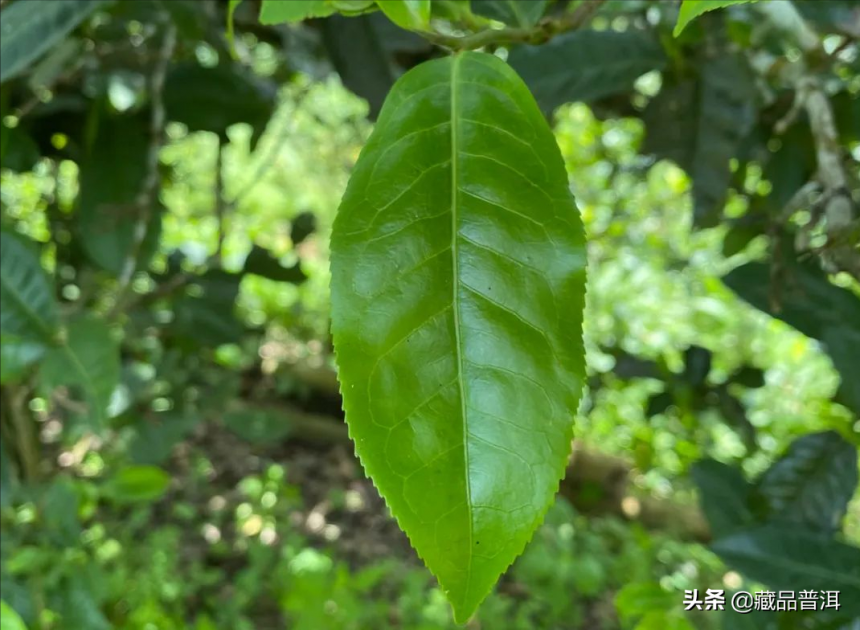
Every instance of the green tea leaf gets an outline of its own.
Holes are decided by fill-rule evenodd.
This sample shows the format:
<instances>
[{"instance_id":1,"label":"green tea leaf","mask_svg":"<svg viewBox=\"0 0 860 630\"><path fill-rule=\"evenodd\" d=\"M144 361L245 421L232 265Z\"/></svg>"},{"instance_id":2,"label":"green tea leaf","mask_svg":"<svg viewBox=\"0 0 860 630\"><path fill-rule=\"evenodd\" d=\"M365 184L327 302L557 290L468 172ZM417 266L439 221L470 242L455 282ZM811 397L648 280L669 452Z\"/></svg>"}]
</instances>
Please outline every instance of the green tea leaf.
<instances>
[{"instance_id":1,"label":"green tea leaf","mask_svg":"<svg viewBox=\"0 0 860 630\"><path fill-rule=\"evenodd\" d=\"M43 387L49 390L62 386L80 387L87 409L85 420L93 429L104 428L107 418L107 407L114 389L119 381L120 373L120 359L118 346L112 337L106 322L93 318L82 318L71 323L68 328L66 343L50 349L45 356L40 367L40 375Z\"/></svg>"},{"instance_id":2,"label":"green tea leaf","mask_svg":"<svg viewBox=\"0 0 860 630\"><path fill-rule=\"evenodd\" d=\"M216 269L208 271L190 283L189 288L194 293L188 293L177 298L173 305L174 317L171 327L183 345L199 345L209 347L214 347L222 344L236 342L241 338L244 327L235 315L234 310L239 291L242 276Z\"/></svg>"},{"instance_id":3,"label":"green tea leaf","mask_svg":"<svg viewBox=\"0 0 860 630\"><path fill-rule=\"evenodd\" d=\"M630 90L637 78L650 71L665 67L666 56L658 41L649 34L635 31L622 32L583 30L561 35L540 46L520 46L513 49L509 57L510 64L522 77L545 112L551 112L562 104L579 101L588 102L610 95Z\"/></svg>"},{"instance_id":4,"label":"green tea leaf","mask_svg":"<svg viewBox=\"0 0 860 630\"><path fill-rule=\"evenodd\" d=\"M787 323L809 337L822 341L841 377L841 385L836 398L841 403L860 415L860 387L855 386L860 380L860 332L857 325L860 320L860 299L849 290L832 284L825 273L814 263L786 259L779 263L779 284L772 289L771 278L776 277L770 265L763 263L749 263L733 270L723 278L725 284L751 305ZM772 295L778 300L779 309L773 309Z\"/></svg>"},{"instance_id":5,"label":"green tea leaf","mask_svg":"<svg viewBox=\"0 0 860 630\"><path fill-rule=\"evenodd\" d=\"M743 56L726 52L717 57L705 59L701 64L700 79L664 85L659 94L649 102L642 115L647 131L642 151L675 161L693 179L694 220L698 227L713 227L721 220L731 178L730 161L738 155L740 147L755 121L755 88L750 70Z\"/></svg>"},{"instance_id":6,"label":"green tea leaf","mask_svg":"<svg viewBox=\"0 0 860 630\"><path fill-rule=\"evenodd\" d=\"M377 0L377 4L386 16L393 22L404 29L417 30L426 29L429 25L431 6L430 0Z\"/></svg>"},{"instance_id":7,"label":"green tea leaf","mask_svg":"<svg viewBox=\"0 0 860 630\"><path fill-rule=\"evenodd\" d=\"M16 611L4 601L0 600L0 630L27 630L27 629L23 621Z\"/></svg>"},{"instance_id":8,"label":"green tea leaf","mask_svg":"<svg viewBox=\"0 0 860 630\"><path fill-rule=\"evenodd\" d=\"M0 121L0 166L5 169L20 172L32 170L40 157L39 147L29 134L19 126L12 128L8 127Z\"/></svg>"},{"instance_id":9,"label":"green tea leaf","mask_svg":"<svg viewBox=\"0 0 860 630\"><path fill-rule=\"evenodd\" d=\"M364 15L354 18L347 18L340 15L335 15L321 23L321 29L326 50L345 87L367 101L369 109L369 117L375 120L394 83L396 76L390 57L383 44L383 33L380 27L380 21L373 20L371 15ZM392 30L405 34L405 32L392 26ZM381 23L391 25L383 17Z\"/></svg>"},{"instance_id":10,"label":"green tea leaf","mask_svg":"<svg viewBox=\"0 0 860 630\"><path fill-rule=\"evenodd\" d=\"M164 99L167 117L171 120L187 125L190 131L209 131L218 135L223 143L227 142L227 131L230 126L239 123L248 123L252 128L251 149L256 145L273 113L276 95L267 85L240 68L237 64L226 63L213 67L204 67L192 61L176 65L167 75L164 90ZM207 103L207 107L200 107L201 102Z\"/></svg>"},{"instance_id":11,"label":"green tea leaf","mask_svg":"<svg viewBox=\"0 0 860 630\"><path fill-rule=\"evenodd\" d=\"M123 468L107 481L102 488L103 494L115 502L124 504L142 502L151 502L161 497L167 489L170 482L169 474L156 466L140 465L131 465Z\"/></svg>"},{"instance_id":12,"label":"green tea leaf","mask_svg":"<svg viewBox=\"0 0 860 630\"><path fill-rule=\"evenodd\" d=\"M34 242L21 235L4 229L0 234L0 299L2 306L0 313L0 331L4 336L9 335L24 341L33 341L45 343L51 340L58 326L59 318L52 283L42 268Z\"/></svg>"},{"instance_id":13,"label":"green tea leaf","mask_svg":"<svg viewBox=\"0 0 860 630\"><path fill-rule=\"evenodd\" d=\"M66 547L72 546L80 541L81 525L79 515L80 497L71 481L67 478L61 477L46 487L38 502L40 507L41 517L48 538L57 544Z\"/></svg>"},{"instance_id":14,"label":"green tea leaf","mask_svg":"<svg viewBox=\"0 0 860 630\"><path fill-rule=\"evenodd\" d=\"M674 36L678 37L684 29L692 20L706 12L736 4L742 4L757 1L755 0L683 0L680 9L677 22L673 32Z\"/></svg>"},{"instance_id":15,"label":"green tea leaf","mask_svg":"<svg viewBox=\"0 0 860 630\"><path fill-rule=\"evenodd\" d=\"M711 370L712 354L708 349L695 345L691 345L685 352L685 368L682 377L689 385L696 387L702 386Z\"/></svg>"},{"instance_id":16,"label":"green tea leaf","mask_svg":"<svg viewBox=\"0 0 860 630\"><path fill-rule=\"evenodd\" d=\"M17 2L3 9L0 15L0 73L0 81L5 81L17 75L31 63L56 44L94 11L105 4L104 0L42 0L38 2Z\"/></svg>"},{"instance_id":17,"label":"green tea leaf","mask_svg":"<svg viewBox=\"0 0 860 630\"><path fill-rule=\"evenodd\" d=\"M291 221L290 232L290 237L294 245L301 243L307 239L316 229L316 216L311 212L302 212Z\"/></svg>"},{"instance_id":18,"label":"green tea leaf","mask_svg":"<svg viewBox=\"0 0 860 630\"><path fill-rule=\"evenodd\" d=\"M691 470L691 475L700 492L700 502L714 536L718 538L734 532L755 522L755 518L750 508L753 487L744 477L740 470L715 460L705 459L695 463Z\"/></svg>"},{"instance_id":19,"label":"green tea leaf","mask_svg":"<svg viewBox=\"0 0 860 630\"><path fill-rule=\"evenodd\" d=\"M770 526L766 526L741 532L715 542L710 548L730 566L749 578L762 583L774 589L795 590L840 590L841 613L851 615L860 612L860 548L823 538L816 534L804 532L795 528L789 530Z\"/></svg>"},{"instance_id":20,"label":"green tea leaf","mask_svg":"<svg viewBox=\"0 0 860 630\"><path fill-rule=\"evenodd\" d=\"M662 588L658 582L633 582L625 585L618 593L615 598L615 606L622 619L630 619L642 616L652 612L659 612L664 614L668 611L677 606L677 599L676 595Z\"/></svg>"},{"instance_id":21,"label":"green tea leaf","mask_svg":"<svg viewBox=\"0 0 860 630\"><path fill-rule=\"evenodd\" d=\"M277 413L273 411L254 409L237 409L226 413L223 418L223 422L230 430L243 439L253 444L266 445L276 444L290 433L291 429L289 418L285 418L283 413Z\"/></svg>"},{"instance_id":22,"label":"green tea leaf","mask_svg":"<svg viewBox=\"0 0 860 630\"><path fill-rule=\"evenodd\" d=\"M143 208L138 200L148 174L148 156L150 141L149 122L144 116L117 116L104 111L99 114L95 137L80 167L80 190L77 220L83 248L92 260L106 270L116 275L121 273L130 256L137 254L138 264L144 264L155 250L160 232L160 207ZM136 233L145 213L149 214L146 236L140 250L135 253ZM157 194L149 202L157 206Z\"/></svg>"},{"instance_id":23,"label":"green tea leaf","mask_svg":"<svg viewBox=\"0 0 860 630\"><path fill-rule=\"evenodd\" d=\"M334 13L335 9L324 0L263 0L259 18L261 24L272 25L290 22L296 22L315 17L325 17Z\"/></svg>"},{"instance_id":24,"label":"green tea leaf","mask_svg":"<svg viewBox=\"0 0 860 630\"><path fill-rule=\"evenodd\" d=\"M837 531L858 483L857 448L833 431L805 435L795 440L784 455L764 473L758 484L759 490L769 505L770 517L801 524L814 531L819 531L828 535Z\"/></svg>"},{"instance_id":25,"label":"green tea leaf","mask_svg":"<svg viewBox=\"0 0 860 630\"><path fill-rule=\"evenodd\" d=\"M98 570L94 562L87 566L79 568L73 575L65 576L53 591L50 603L52 609L58 612L64 628L78 628L90 630L111 630L113 624L109 623L102 612L96 598L95 584L102 584L104 580L97 582L92 577Z\"/></svg>"},{"instance_id":26,"label":"green tea leaf","mask_svg":"<svg viewBox=\"0 0 860 630\"><path fill-rule=\"evenodd\" d=\"M251 251L245 260L243 272L258 275L276 281L294 283L298 284L305 280L306 276L302 270L301 265L297 262L289 267L285 267L279 262L278 258L274 256L267 250L261 247L254 245Z\"/></svg>"},{"instance_id":27,"label":"green tea leaf","mask_svg":"<svg viewBox=\"0 0 860 630\"><path fill-rule=\"evenodd\" d=\"M515 72L494 55L466 53L425 63L402 76L389 95L374 132L358 160L334 224L332 238L332 329L347 422L363 465L421 557L440 582L460 622L467 619L532 536L552 500L565 467L584 376L582 317L585 287L585 235L556 142L535 101Z\"/></svg>"},{"instance_id":28,"label":"green tea leaf","mask_svg":"<svg viewBox=\"0 0 860 630\"><path fill-rule=\"evenodd\" d=\"M25 374L27 368L40 359L46 350L45 345L39 342L25 341L9 335L1 335L0 340L0 384L5 384L18 379Z\"/></svg>"},{"instance_id":29,"label":"green tea leaf","mask_svg":"<svg viewBox=\"0 0 860 630\"><path fill-rule=\"evenodd\" d=\"M175 446L185 438L194 428L200 420L199 415L157 414L154 418L141 419L135 424L136 432L129 445L128 452L131 461L138 464L158 465L168 459Z\"/></svg>"},{"instance_id":30,"label":"green tea leaf","mask_svg":"<svg viewBox=\"0 0 860 630\"><path fill-rule=\"evenodd\" d=\"M515 26L527 28L534 26L543 16L547 5L547 0L479 0L471 3L471 8L477 14Z\"/></svg>"},{"instance_id":31,"label":"green tea leaf","mask_svg":"<svg viewBox=\"0 0 860 630\"><path fill-rule=\"evenodd\" d=\"M374 11L375 0L327 0L327 3L335 10L346 16L355 16Z\"/></svg>"}]
</instances>

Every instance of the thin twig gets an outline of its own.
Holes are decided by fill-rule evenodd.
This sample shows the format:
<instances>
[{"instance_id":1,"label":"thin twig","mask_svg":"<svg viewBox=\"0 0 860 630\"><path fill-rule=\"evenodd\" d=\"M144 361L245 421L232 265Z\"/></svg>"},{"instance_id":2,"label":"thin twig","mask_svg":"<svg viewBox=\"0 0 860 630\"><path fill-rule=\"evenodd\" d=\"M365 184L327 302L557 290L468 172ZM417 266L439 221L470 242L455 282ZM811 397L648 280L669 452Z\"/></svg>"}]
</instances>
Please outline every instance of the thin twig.
<instances>
[{"instance_id":1,"label":"thin twig","mask_svg":"<svg viewBox=\"0 0 860 630\"><path fill-rule=\"evenodd\" d=\"M435 44L458 51L463 50L472 50L491 45L501 45L521 43L538 44L544 43L562 33L580 28L592 17L606 0L587 0L571 12L556 18L546 18L533 27L529 28L509 28L484 30L467 36L453 36L437 33L421 32L417 33Z\"/></svg>"},{"instance_id":2,"label":"thin twig","mask_svg":"<svg viewBox=\"0 0 860 630\"><path fill-rule=\"evenodd\" d=\"M220 266L223 259L223 249L225 237L225 224L228 205L224 195L223 166L223 148L219 138L218 145L216 151L214 203L215 207L215 213L218 225L217 239L217 243L215 255L215 259Z\"/></svg>"},{"instance_id":3,"label":"thin twig","mask_svg":"<svg viewBox=\"0 0 860 630\"><path fill-rule=\"evenodd\" d=\"M281 128L267 147L262 159L258 160L258 165L244 187L230 200L230 205L237 208L244 200L263 179L268 170L276 164L276 154L287 138L297 126L297 116L294 115L303 103L310 90L310 86L302 89L295 97L295 106L289 116L284 116L284 122Z\"/></svg>"},{"instance_id":4,"label":"thin twig","mask_svg":"<svg viewBox=\"0 0 860 630\"><path fill-rule=\"evenodd\" d=\"M133 276L137 268L138 261L152 215L152 207L156 200L159 178L159 159L163 141L166 118L163 93L167 69L175 49L177 38L177 31L167 12L163 10L161 18L165 25L161 48L150 78L150 99L151 103L150 140L147 156L147 167L146 176L134 203L138 213L132 243L122 268L118 281L117 296L109 317L116 316L122 309Z\"/></svg>"},{"instance_id":5,"label":"thin twig","mask_svg":"<svg viewBox=\"0 0 860 630\"><path fill-rule=\"evenodd\" d=\"M22 478L28 482L37 479L39 472L39 456L38 443L34 429L34 421L31 415L26 412L27 406L28 392L25 387L8 385L3 387L3 397L7 403L7 409L15 436L16 451L20 460Z\"/></svg>"},{"instance_id":6,"label":"thin twig","mask_svg":"<svg viewBox=\"0 0 860 630\"><path fill-rule=\"evenodd\" d=\"M777 124L777 133L782 132L792 122L799 110L805 110L815 145L817 167L817 178L823 188L824 196L821 215L825 221L825 232L831 245L826 252L821 252L822 262L833 270L843 270L860 280L860 254L850 239L844 240L843 233L852 231L855 219L853 204L849 193L848 180L843 164L843 157L831 102L820 79L809 67L822 55L821 37L803 18L790 2L774 2L755 5L776 29L787 33L805 53L804 72L794 79L796 96L788 116ZM818 221L814 221L807 229L814 228Z\"/></svg>"}]
</instances>

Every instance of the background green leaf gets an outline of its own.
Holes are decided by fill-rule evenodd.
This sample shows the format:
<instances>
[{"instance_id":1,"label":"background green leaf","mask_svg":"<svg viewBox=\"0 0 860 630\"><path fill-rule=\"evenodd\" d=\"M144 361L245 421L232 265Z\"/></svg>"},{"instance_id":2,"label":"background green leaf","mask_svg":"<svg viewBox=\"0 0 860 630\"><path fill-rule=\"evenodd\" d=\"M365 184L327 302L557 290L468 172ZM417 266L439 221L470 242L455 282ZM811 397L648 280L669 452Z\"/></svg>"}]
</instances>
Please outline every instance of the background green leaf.
<instances>
[{"instance_id":1,"label":"background green leaf","mask_svg":"<svg viewBox=\"0 0 860 630\"><path fill-rule=\"evenodd\" d=\"M276 93L255 77L245 72L237 64L223 63L214 67L204 67L192 61L175 65L167 75L164 90L164 99L167 116L170 120L183 123L192 131L209 131L218 135L222 143L227 142L227 128L238 123L247 123L252 127L251 148L255 146L273 113ZM207 107L200 107L201 102L208 103ZM291 1L279 4L293 5Z\"/></svg>"},{"instance_id":2,"label":"background green leaf","mask_svg":"<svg viewBox=\"0 0 860 630\"><path fill-rule=\"evenodd\" d=\"M769 526L765 526L735 534L717 541L711 547L730 567L739 571L749 578L760 582L774 589L789 590L836 590L840 592L841 612L850 616L860 612L860 548L822 538L818 535L801 531L796 528L785 529Z\"/></svg>"},{"instance_id":3,"label":"background green leaf","mask_svg":"<svg viewBox=\"0 0 860 630\"><path fill-rule=\"evenodd\" d=\"M249 442L261 445L275 443L289 434L291 428L289 418L282 413L265 410L244 409L246 410L232 410L224 415L223 420L226 426L237 435Z\"/></svg>"},{"instance_id":4,"label":"background green leaf","mask_svg":"<svg viewBox=\"0 0 860 630\"><path fill-rule=\"evenodd\" d=\"M46 354L40 368L41 385L49 391L60 386L79 388L87 407L83 419L92 429L104 429L107 418L107 407L114 389L119 381L120 369L119 349L110 332L108 325L102 320L87 317L74 320L66 330L67 341L60 346L51 348Z\"/></svg>"},{"instance_id":5,"label":"background green leaf","mask_svg":"<svg viewBox=\"0 0 860 630\"><path fill-rule=\"evenodd\" d=\"M335 15L322 22L323 41L331 60L345 86L368 102L370 119L376 119L386 98L395 82L396 75L384 45L385 38L381 34L379 23L373 20L373 15L364 15L353 18Z\"/></svg>"},{"instance_id":6,"label":"background green leaf","mask_svg":"<svg viewBox=\"0 0 860 630\"><path fill-rule=\"evenodd\" d=\"M263 0L259 17L261 24L272 25L290 22L297 22L308 18L323 17L333 14L335 10L326 0Z\"/></svg>"},{"instance_id":7,"label":"background green leaf","mask_svg":"<svg viewBox=\"0 0 860 630\"><path fill-rule=\"evenodd\" d=\"M237 341L241 336L244 329L242 324L236 317L234 311L242 275L218 270L212 270L196 278L189 284L190 291L176 299L174 303L174 319L171 325L172 331L186 343L191 342L196 345L212 347ZM291 271L281 267L285 273Z\"/></svg>"},{"instance_id":8,"label":"background green leaf","mask_svg":"<svg viewBox=\"0 0 860 630\"><path fill-rule=\"evenodd\" d=\"M723 278L724 283L753 306L785 322L810 337L822 341L842 379L837 399L856 413L860 414L860 389L855 385L860 374L860 332L857 325L860 320L860 298L849 290L834 285L814 262L783 260L778 263L779 273L775 273L768 264L756 262L746 264L733 270ZM778 309L772 308L774 297L779 305Z\"/></svg>"},{"instance_id":9,"label":"background green leaf","mask_svg":"<svg viewBox=\"0 0 860 630\"><path fill-rule=\"evenodd\" d=\"M148 174L150 139L148 118L138 115L119 116L109 113L106 107L97 117L95 135L81 166L78 223L82 246L94 262L117 276L121 273L130 256L137 256L138 265L145 265L155 249L161 227L161 208L156 193L142 205L140 196ZM146 220L146 236L136 252L137 232L141 220Z\"/></svg>"},{"instance_id":10,"label":"background green leaf","mask_svg":"<svg viewBox=\"0 0 860 630\"><path fill-rule=\"evenodd\" d=\"M661 587L659 583L651 582L638 583L634 582L625 585L617 594L614 601L616 608L623 619L633 619L654 612L662 614L676 607L678 603L676 595Z\"/></svg>"},{"instance_id":11,"label":"background green leaf","mask_svg":"<svg viewBox=\"0 0 860 630\"><path fill-rule=\"evenodd\" d=\"M849 502L857 489L858 479L858 457L856 445L851 444L834 431L803 435L793 442L786 453L767 470L758 482L758 491L768 504L770 518L797 523L815 531L829 535L839 530Z\"/></svg>"},{"instance_id":12,"label":"background green leaf","mask_svg":"<svg viewBox=\"0 0 860 630\"><path fill-rule=\"evenodd\" d=\"M103 0L42 0L38 2L17 2L3 9L0 13L0 81L6 81L23 71L26 67L56 44L94 11L107 3Z\"/></svg>"},{"instance_id":13,"label":"background green leaf","mask_svg":"<svg viewBox=\"0 0 860 630\"><path fill-rule=\"evenodd\" d=\"M53 285L42 268L35 245L25 237L10 231L2 230L0 234L0 299L2 303L0 314L0 333L14 337L21 341L29 341L45 343L51 340L58 325L58 312L54 297Z\"/></svg>"},{"instance_id":14,"label":"background green leaf","mask_svg":"<svg viewBox=\"0 0 860 630\"><path fill-rule=\"evenodd\" d=\"M547 7L547 0L472 0L471 8L474 13L515 26L527 28L534 26L542 17Z\"/></svg>"},{"instance_id":15,"label":"background green leaf","mask_svg":"<svg viewBox=\"0 0 860 630\"><path fill-rule=\"evenodd\" d=\"M137 431L129 446L129 457L134 464L159 465L169 458L175 446L181 442L194 428L199 423L199 418L191 415L185 416L167 413L159 414L138 423Z\"/></svg>"},{"instance_id":16,"label":"background green leaf","mask_svg":"<svg viewBox=\"0 0 860 630\"><path fill-rule=\"evenodd\" d=\"M0 600L0 630L27 630L26 626L18 614L4 601Z\"/></svg>"},{"instance_id":17,"label":"background green leaf","mask_svg":"<svg viewBox=\"0 0 860 630\"><path fill-rule=\"evenodd\" d=\"M25 373L26 369L32 365L42 357L45 351L45 346L39 342L25 341L10 335L1 335L0 340L0 383L5 384L18 379Z\"/></svg>"},{"instance_id":18,"label":"background green leaf","mask_svg":"<svg viewBox=\"0 0 860 630\"><path fill-rule=\"evenodd\" d=\"M303 282L306 278L298 262L288 267L283 266L278 259L265 249L255 245L247 257L244 264L243 272L261 276L275 281L295 283L297 284Z\"/></svg>"},{"instance_id":19,"label":"background green leaf","mask_svg":"<svg viewBox=\"0 0 860 630\"><path fill-rule=\"evenodd\" d=\"M757 0L683 0L680 9L677 22L673 32L675 37L679 36L681 33L692 20L706 12L732 5L754 2Z\"/></svg>"},{"instance_id":20,"label":"background green leaf","mask_svg":"<svg viewBox=\"0 0 860 630\"><path fill-rule=\"evenodd\" d=\"M754 82L743 56L726 51L718 56L701 61L699 80L688 79L663 86L658 95L649 102L642 115L647 129L642 151L675 161L692 179L695 224L700 227L712 227L721 220L731 176L730 160L736 156L755 119L756 107Z\"/></svg>"},{"instance_id":21,"label":"background green leaf","mask_svg":"<svg viewBox=\"0 0 860 630\"><path fill-rule=\"evenodd\" d=\"M390 20L402 28L413 30L421 30L426 29L429 25L431 6L430 0L377 0L377 5Z\"/></svg>"},{"instance_id":22,"label":"background green leaf","mask_svg":"<svg viewBox=\"0 0 860 630\"><path fill-rule=\"evenodd\" d=\"M103 494L115 502L124 504L128 503L149 502L156 500L164 494L170 482L169 474L157 466L141 465L131 465L118 470L102 487Z\"/></svg>"},{"instance_id":23,"label":"background green leaf","mask_svg":"<svg viewBox=\"0 0 860 630\"><path fill-rule=\"evenodd\" d=\"M544 111L548 113L564 103L581 101L587 102L630 90L635 80L647 72L664 68L666 56L658 42L651 34L635 31L622 32L582 30L561 35L540 46L520 46L513 49L509 56L509 62L527 84Z\"/></svg>"},{"instance_id":24,"label":"background green leaf","mask_svg":"<svg viewBox=\"0 0 860 630\"><path fill-rule=\"evenodd\" d=\"M691 471L692 478L699 489L701 506L706 515L713 534L717 538L727 535L755 523L755 518L750 508L753 488L746 480L738 469L710 459L697 461Z\"/></svg>"}]
</instances>

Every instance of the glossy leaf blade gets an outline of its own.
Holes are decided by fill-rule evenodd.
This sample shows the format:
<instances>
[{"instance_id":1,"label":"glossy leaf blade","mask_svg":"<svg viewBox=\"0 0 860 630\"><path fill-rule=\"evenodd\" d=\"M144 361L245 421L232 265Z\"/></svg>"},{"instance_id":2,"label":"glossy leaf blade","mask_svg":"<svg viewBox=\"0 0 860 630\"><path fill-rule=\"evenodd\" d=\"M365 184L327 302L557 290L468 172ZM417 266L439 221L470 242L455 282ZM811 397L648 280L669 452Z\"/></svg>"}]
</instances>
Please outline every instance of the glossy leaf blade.
<instances>
[{"instance_id":1,"label":"glossy leaf blade","mask_svg":"<svg viewBox=\"0 0 860 630\"><path fill-rule=\"evenodd\" d=\"M130 465L121 469L110 479L106 482L102 489L102 494L117 503L129 504L133 503L154 501L161 497L167 489L170 482L169 474L157 466L145 465Z\"/></svg>"},{"instance_id":2,"label":"glossy leaf blade","mask_svg":"<svg viewBox=\"0 0 860 630\"><path fill-rule=\"evenodd\" d=\"M190 131L209 131L218 135L222 143L227 143L227 131L230 126L240 123L248 123L252 128L251 146L253 150L264 131L274 109L276 95L264 85L240 69L237 65L225 64L208 68L193 62L176 64L167 75L164 90L164 100L167 116L170 120L186 124ZM199 102L206 102L209 107L201 108Z\"/></svg>"},{"instance_id":3,"label":"glossy leaf blade","mask_svg":"<svg viewBox=\"0 0 860 630\"><path fill-rule=\"evenodd\" d=\"M431 9L431 5L430 0L377 0L377 4L384 14L393 22L402 28L413 30L419 30L427 28L429 24Z\"/></svg>"},{"instance_id":4,"label":"glossy leaf blade","mask_svg":"<svg viewBox=\"0 0 860 630\"><path fill-rule=\"evenodd\" d=\"M288 22L297 22L308 18L323 17L330 15L335 11L325 0L293 0L289 1L279 0L263 0L259 18L262 25L273 25Z\"/></svg>"},{"instance_id":5,"label":"glossy leaf blade","mask_svg":"<svg viewBox=\"0 0 860 630\"><path fill-rule=\"evenodd\" d=\"M683 0L681 5L677 22L673 32L675 37L679 36L689 23L699 16L706 12L737 4L742 4L757 1L755 0Z\"/></svg>"},{"instance_id":6,"label":"glossy leaf blade","mask_svg":"<svg viewBox=\"0 0 860 630\"><path fill-rule=\"evenodd\" d=\"M4 229L0 234L0 299L2 306L0 313L0 331L5 336L14 337L21 341L31 341L45 343L50 341L59 323L59 315L55 300L53 287L42 267L34 244L23 236Z\"/></svg>"},{"instance_id":7,"label":"glossy leaf blade","mask_svg":"<svg viewBox=\"0 0 860 630\"><path fill-rule=\"evenodd\" d=\"M332 237L332 328L347 421L362 463L420 556L438 579L460 621L467 619L529 540L553 498L565 466L584 377L582 321L585 287L585 237L557 144L531 94L513 70L494 55L467 53L422 64L399 79L385 104L376 127L355 168L335 222Z\"/></svg>"},{"instance_id":8,"label":"glossy leaf blade","mask_svg":"<svg viewBox=\"0 0 860 630\"><path fill-rule=\"evenodd\" d=\"M0 630L26 630L26 626L16 611L4 601L0 600Z\"/></svg>"}]
</instances>

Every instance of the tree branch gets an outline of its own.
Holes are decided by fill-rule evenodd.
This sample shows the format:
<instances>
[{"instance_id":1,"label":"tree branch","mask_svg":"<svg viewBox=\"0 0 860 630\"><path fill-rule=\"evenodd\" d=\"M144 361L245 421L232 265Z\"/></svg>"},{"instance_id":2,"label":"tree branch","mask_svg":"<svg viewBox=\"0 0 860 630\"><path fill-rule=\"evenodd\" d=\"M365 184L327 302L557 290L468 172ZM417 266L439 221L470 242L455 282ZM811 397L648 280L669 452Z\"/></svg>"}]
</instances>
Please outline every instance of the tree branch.
<instances>
[{"instance_id":1,"label":"tree branch","mask_svg":"<svg viewBox=\"0 0 860 630\"><path fill-rule=\"evenodd\" d=\"M166 117L163 95L164 85L168 66L176 46L177 30L165 9L161 16L165 29L158 57L153 68L150 80L151 117L150 122L150 143L148 148L146 176L133 205L138 211L138 219L136 223L131 246L122 268L118 281L117 297L109 317L115 316L122 310L132 278L137 268L139 256L148 230L159 182L159 161L163 140Z\"/></svg>"},{"instance_id":2,"label":"tree branch","mask_svg":"<svg viewBox=\"0 0 860 630\"><path fill-rule=\"evenodd\" d=\"M845 271L860 281L860 253L857 242L849 237L856 231L856 221L846 173L843 166L843 157L831 102L818 75L806 68L793 79L795 90L795 101L788 115L777 125L776 132L781 133L792 123L798 112L802 110L806 112L814 141L818 168L817 178L824 189L823 216L825 221L824 228L828 238L827 246L818 251L824 263L834 271ZM764 2L754 5L769 21L774 28L785 33L802 49L806 56L807 66L824 55L820 36L802 17L791 2Z\"/></svg>"},{"instance_id":3,"label":"tree branch","mask_svg":"<svg viewBox=\"0 0 860 630\"><path fill-rule=\"evenodd\" d=\"M545 43L554 37L562 33L580 28L592 17L606 0L586 0L574 10L557 18L546 18L531 28L514 28L492 29L485 30L465 36L454 36L436 33L424 32L417 33L434 44L457 51L472 50L492 45L504 45L520 43L535 44Z\"/></svg>"},{"instance_id":4,"label":"tree branch","mask_svg":"<svg viewBox=\"0 0 860 630\"><path fill-rule=\"evenodd\" d=\"M218 224L216 252L214 256L217 263L220 267L223 259L223 249L226 233L225 228L225 224L228 207L227 201L224 196L223 163L223 147L219 139L216 152L214 201L215 207L215 212Z\"/></svg>"}]
</instances>

